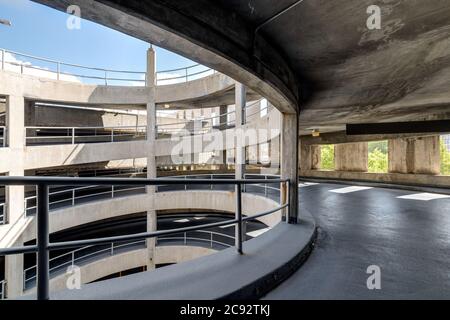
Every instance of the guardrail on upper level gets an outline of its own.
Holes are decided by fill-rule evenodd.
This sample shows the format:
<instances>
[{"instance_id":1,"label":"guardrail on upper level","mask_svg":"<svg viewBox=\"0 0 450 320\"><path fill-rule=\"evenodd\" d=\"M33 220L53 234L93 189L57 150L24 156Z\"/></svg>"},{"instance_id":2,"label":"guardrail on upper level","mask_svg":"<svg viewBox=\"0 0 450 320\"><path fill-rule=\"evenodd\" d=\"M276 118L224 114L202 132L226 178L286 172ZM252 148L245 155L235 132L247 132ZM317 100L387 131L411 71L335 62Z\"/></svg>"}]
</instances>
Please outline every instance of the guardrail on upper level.
<instances>
[{"instance_id":1,"label":"guardrail on upper level","mask_svg":"<svg viewBox=\"0 0 450 320\"><path fill-rule=\"evenodd\" d=\"M0 249L0 256L37 252L37 299L42 300L50 299L49 290L50 273L49 268L49 252L55 250L64 250L93 245L99 245L115 242L138 241L156 237L177 234L184 232L201 230L230 225L235 225L237 230L236 246L239 253L243 254L243 222L252 220L289 208L289 179L272 180L272 182L281 184L281 196L280 207L244 218L242 212L242 186L265 183L266 181L261 179L247 180L218 179L212 180L195 179L183 180L174 178L168 179L119 179L97 178L71 178L27 177L0 177L0 185L36 185L38 190L37 223L37 245L32 245L21 247L6 248ZM63 186L72 185L76 186L99 185L144 186L156 186L165 185L235 185L235 201L236 205L235 218L228 221L212 223L168 230L92 239L50 243L49 238L49 186Z\"/></svg>"},{"instance_id":2,"label":"guardrail on upper level","mask_svg":"<svg viewBox=\"0 0 450 320\"><path fill-rule=\"evenodd\" d=\"M189 81L198 79L206 76L215 74L217 71L211 69L199 64L195 64L187 67L169 70L160 71L156 72L156 85L165 85L179 83L187 82Z\"/></svg>"},{"instance_id":3,"label":"guardrail on upper level","mask_svg":"<svg viewBox=\"0 0 450 320\"><path fill-rule=\"evenodd\" d=\"M113 185L109 186L92 185L75 188L65 188L61 190L49 191L49 209L51 210L78 205L87 202L118 198L125 196L136 195L145 193L145 186L134 186L130 187L118 186ZM252 192L263 195L266 197L270 196L278 200L280 189L271 181L279 179L279 176L273 175L245 174L245 179L262 179L266 182L262 184L255 184L249 187L243 186L243 192ZM156 186L156 192L166 191L199 190L231 190L226 186L216 186L213 184L205 184L201 186L191 186L181 183L175 186L160 185ZM198 175L190 175L166 177L167 178L174 178L186 180L191 179L205 179L209 180L218 179L233 179L233 174L202 174ZM25 207L25 214L29 216L35 214L37 207L37 195L25 197L24 209Z\"/></svg>"},{"instance_id":4,"label":"guardrail on upper level","mask_svg":"<svg viewBox=\"0 0 450 320\"><path fill-rule=\"evenodd\" d=\"M29 146L41 145L64 144L95 143L116 142L140 140L145 140L147 137L147 130L146 126L120 126L116 127L25 127L26 145Z\"/></svg>"},{"instance_id":5,"label":"guardrail on upper level","mask_svg":"<svg viewBox=\"0 0 450 320\"><path fill-rule=\"evenodd\" d=\"M67 252L49 259L49 271L51 277L57 276L66 271L67 267L80 266L91 261L96 258L102 258L119 254L132 250L140 249L146 247L146 240L139 240L141 241L126 242L122 244L117 244L113 242L109 244L94 246L96 245L87 246ZM186 232L172 235L156 237L156 245L173 244L177 244L181 243L186 246L192 244L203 243L212 249L227 248L234 246L235 237L224 233L202 230ZM23 287L24 291L32 288L35 284L37 272L37 264L24 270Z\"/></svg>"},{"instance_id":6,"label":"guardrail on upper level","mask_svg":"<svg viewBox=\"0 0 450 320\"><path fill-rule=\"evenodd\" d=\"M7 138L6 127L4 126L0 126L0 147L6 147Z\"/></svg>"},{"instance_id":7,"label":"guardrail on upper level","mask_svg":"<svg viewBox=\"0 0 450 320\"><path fill-rule=\"evenodd\" d=\"M6 205L5 203L1 203L0 206L0 225L2 225L6 223Z\"/></svg>"},{"instance_id":8,"label":"guardrail on upper level","mask_svg":"<svg viewBox=\"0 0 450 320\"><path fill-rule=\"evenodd\" d=\"M170 135L190 135L205 134L212 131L214 129L226 129L235 126L235 110L233 110L225 113L208 117L204 117L164 124L157 124L157 132L159 136ZM268 104L265 107L250 111L250 109L260 104L263 99L260 99L247 105L244 113L246 122L252 120L256 115L267 114L270 107Z\"/></svg>"},{"instance_id":9,"label":"guardrail on upper level","mask_svg":"<svg viewBox=\"0 0 450 320\"><path fill-rule=\"evenodd\" d=\"M0 300L4 300L5 299L6 289L6 282L7 281L4 280L0 281Z\"/></svg>"},{"instance_id":10,"label":"guardrail on upper level","mask_svg":"<svg viewBox=\"0 0 450 320\"><path fill-rule=\"evenodd\" d=\"M132 86L146 86L147 78L146 72L139 71L119 70L91 67L58 61L22 53L5 49L0 49L1 69L12 71L22 74L36 75L56 80L60 80L80 82L86 82L86 80L92 84ZM156 72L156 85L163 85L187 82L201 78L216 73L216 71L199 64L195 64L187 67L176 69L160 71ZM23 62L18 58L25 58L32 61ZM8 54L10 57L9 61L7 58ZM34 62L39 65L32 64Z\"/></svg>"}]
</instances>

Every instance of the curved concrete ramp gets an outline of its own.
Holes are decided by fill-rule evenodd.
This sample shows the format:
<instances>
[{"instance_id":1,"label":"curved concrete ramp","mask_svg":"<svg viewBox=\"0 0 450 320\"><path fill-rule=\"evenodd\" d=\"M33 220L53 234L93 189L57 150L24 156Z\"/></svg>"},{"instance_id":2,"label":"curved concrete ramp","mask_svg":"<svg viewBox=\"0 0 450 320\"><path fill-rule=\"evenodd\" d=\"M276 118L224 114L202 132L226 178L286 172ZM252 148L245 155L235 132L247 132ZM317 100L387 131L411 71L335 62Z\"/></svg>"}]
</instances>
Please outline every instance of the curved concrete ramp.
<instances>
[{"instance_id":1,"label":"curved concrete ramp","mask_svg":"<svg viewBox=\"0 0 450 320\"><path fill-rule=\"evenodd\" d=\"M306 217L301 224L295 225L281 223L271 230L258 237L244 243L244 255L240 256L233 247L215 254L148 272L139 273L120 278L112 279L94 283L83 286L81 290L65 290L51 294L51 299L62 300L115 300L120 299L129 300L160 299L191 300L228 299L250 299L259 298L279 284L301 266L312 250L315 237L315 224L311 217ZM34 299L32 295L27 299Z\"/></svg>"}]
</instances>

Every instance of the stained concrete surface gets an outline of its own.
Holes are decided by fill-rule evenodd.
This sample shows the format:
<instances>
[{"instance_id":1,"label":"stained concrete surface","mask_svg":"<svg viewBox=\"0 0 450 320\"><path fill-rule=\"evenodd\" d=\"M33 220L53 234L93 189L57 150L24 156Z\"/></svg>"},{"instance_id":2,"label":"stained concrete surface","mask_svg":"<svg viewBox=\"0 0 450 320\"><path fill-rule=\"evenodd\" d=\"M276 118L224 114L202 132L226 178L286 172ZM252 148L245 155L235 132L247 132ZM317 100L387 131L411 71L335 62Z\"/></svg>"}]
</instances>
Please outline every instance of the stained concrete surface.
<instances>
[{"instance_id":1,"label":"stained concrete surface","mask_svg":"<svg viewBox=\"0 0 450 320\"><path fill-rule=\"evenodd\" d=\"M265 299L450 299L450 198L426 201L400 199L396 197L420 193L416 191L376 188L344 194L338 194L329 191L349 186L339 184L321 184L300 188L300 210L311 214L315 219L319 229L315 249L301 269L265 297ZM365 271L369 265L378 265L381 269L381 290L367 290L366 281L369 276Z\"/></svg>"}]
</instances>

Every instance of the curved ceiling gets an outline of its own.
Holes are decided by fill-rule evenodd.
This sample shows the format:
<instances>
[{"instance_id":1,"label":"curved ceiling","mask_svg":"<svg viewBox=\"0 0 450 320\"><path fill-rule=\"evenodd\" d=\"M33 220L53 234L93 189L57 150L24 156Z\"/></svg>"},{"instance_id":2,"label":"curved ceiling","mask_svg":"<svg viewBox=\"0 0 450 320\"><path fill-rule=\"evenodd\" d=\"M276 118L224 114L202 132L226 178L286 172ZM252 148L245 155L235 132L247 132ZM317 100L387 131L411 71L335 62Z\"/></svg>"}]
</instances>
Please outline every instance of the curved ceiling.
<instances>
[{"instance_id":1,"label":"curved ceiling","mask_svg":"<svg viewBox=\"0 0 450 320\"><path fill-rule=\"evenodd\" d=\"M170 31L236 64L242 69L256 76L260 81L243 76L221 64L195 50L190 52L190 57L196 57L204 63L238 78L260 93L267 96L267 85L285 97L299 101L301 129L314 128L333 128L337 130L346 123L365 122L421 120L449 118L450 113L450 4L448 0L290 0L200 0L196 1L182 0L129 1L113 0L79 0L70 2L99 3L109 6ZM378 5L381 10L381 30L368 30L366 23L369 16L367 10L370 5ZM61 9L66 0L35 0ZM88 18L105 24L107 12L100 11ZM137 33L123 25L119 29ZM107 24L113 28L117 21ZM275 106L281 101L272 100ZM161 40L160 44L169 46Z\"/></svg>"}]
</instances>

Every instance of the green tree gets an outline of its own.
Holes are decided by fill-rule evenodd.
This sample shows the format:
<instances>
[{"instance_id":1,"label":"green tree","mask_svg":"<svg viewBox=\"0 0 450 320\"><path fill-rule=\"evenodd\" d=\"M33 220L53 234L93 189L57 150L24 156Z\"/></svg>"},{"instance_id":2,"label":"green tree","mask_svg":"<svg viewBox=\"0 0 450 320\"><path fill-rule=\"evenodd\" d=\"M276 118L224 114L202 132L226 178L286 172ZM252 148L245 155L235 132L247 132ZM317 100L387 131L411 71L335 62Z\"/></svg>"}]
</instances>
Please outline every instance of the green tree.
<instances>
[{"instance_id":1,"label":"green tree","mask_svg":"<svg viewBox=\"0 0 450 320\"><path fill-rule=\"evenodd\" d=\"M368 158L368 170L369 172L378 173L384 173L388 171L388 156L387 152L383 152L380 148L377 147L370 152L369 151Z\"/></svg>"},{"instance_id":2,"label":"green tree","mask_svg":"<svg viewBox=\"0 0 450 320\"><path fill-rule=\"evenodd\" d=\"M321 148L321 169L324 170L334 170L334 145L322 145Z\"/></svg>"},{"instance_id":3,"label":"green tree","mask_svg":"<svg viewBox=\"0 0 450 320\"><path fill-rule=\"evenodd\" d=\"M440 144L441 164L441 174L444 175L450 175L450 151L448 147L447 147L443 138L441 136Z\"/></svg>"}]
</instances>

